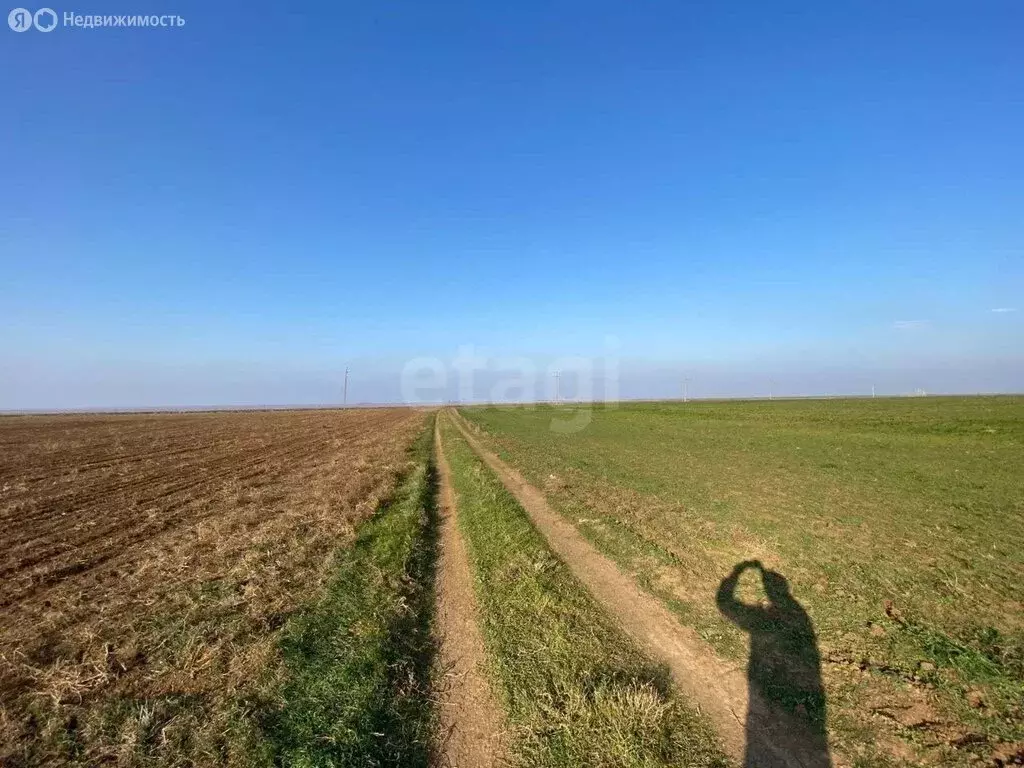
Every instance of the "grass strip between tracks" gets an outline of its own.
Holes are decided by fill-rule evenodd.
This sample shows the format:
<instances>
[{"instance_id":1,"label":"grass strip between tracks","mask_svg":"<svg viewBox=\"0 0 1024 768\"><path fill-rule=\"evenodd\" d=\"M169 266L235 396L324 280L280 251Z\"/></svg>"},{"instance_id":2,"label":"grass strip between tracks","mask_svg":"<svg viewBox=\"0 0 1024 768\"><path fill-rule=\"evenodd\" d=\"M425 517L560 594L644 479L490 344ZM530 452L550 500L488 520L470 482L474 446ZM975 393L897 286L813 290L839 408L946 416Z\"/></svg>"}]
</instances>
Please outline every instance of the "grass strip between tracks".
<instances>
[{"instance_id":1,"label":"grass strip between tracks","mask_svg":"<svg viewBox=\"0 0 1024 768\"><path fill-rule=\"evenodd\" d=\"M483 616L485 639L511 727L511 748L516 763L532 766L588 765L593 766L726 765L708 724L673 694L667 671L644 657L549 548L516 501L473 452L447 419L442 424L444 443L458 500L460 528L465 536Z\"/></svg>"}]
</instances>

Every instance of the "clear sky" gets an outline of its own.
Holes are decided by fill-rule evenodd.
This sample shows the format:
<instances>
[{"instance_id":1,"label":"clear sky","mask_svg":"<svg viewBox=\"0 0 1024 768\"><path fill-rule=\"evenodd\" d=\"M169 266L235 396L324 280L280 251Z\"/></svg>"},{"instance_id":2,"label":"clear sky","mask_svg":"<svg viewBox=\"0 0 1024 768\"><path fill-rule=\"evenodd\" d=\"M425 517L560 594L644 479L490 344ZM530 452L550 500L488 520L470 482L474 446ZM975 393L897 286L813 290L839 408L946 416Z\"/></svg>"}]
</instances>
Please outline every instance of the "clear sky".
<instances>
[{"instance_id":1,"label":"clear sky","mask_svg":"<svg viewBox=\"0 0 1024 768\"><path fill-rule=\"evenodd\" d=\"M346 365L352 367L349 402L398 400L411 358L440 359L445 396L453 396L456 356L470 349L491 370L467 396L486 399L510 356L528 359L546 388L558 357L615 358L620 396L678 396L685 376L693 396L857 392L1024 390L1024 4L1019 0L862 2L416 2L234 3L97 0L54 11L82 14L180 14L183 28L0 30L0 310L0 408L337 402Z\"/></svg>"}]
</instances>

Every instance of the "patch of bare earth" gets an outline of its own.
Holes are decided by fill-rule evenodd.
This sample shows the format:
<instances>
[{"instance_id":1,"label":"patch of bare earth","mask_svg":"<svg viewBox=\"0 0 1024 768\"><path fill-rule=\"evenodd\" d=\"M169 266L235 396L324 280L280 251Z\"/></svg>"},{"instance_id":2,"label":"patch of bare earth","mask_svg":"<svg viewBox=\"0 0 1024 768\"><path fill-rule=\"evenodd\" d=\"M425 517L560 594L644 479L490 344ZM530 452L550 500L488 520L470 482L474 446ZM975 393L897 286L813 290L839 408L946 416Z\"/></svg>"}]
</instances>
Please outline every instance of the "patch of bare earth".
<instances>
[{"instance_id":1,"label":"patch of bare earth","mask_svg":"<svg viewBox=\"0 0 1024 768\"><path fill-rule=\"evenodd\" d=\"M750 689L744 671L720 658L693 630L684 626L659 602L595 548L566 520L551 507L542 493L478 442L457 412L452 419L471 446L521 504L550 545L601 604L617 619L625 631L654 657L667 665L678 688L712 720L729 755L752 766L804 766L847 765L842 759L821 753L807 725L801 720L771 705Z\"/></svg>"},{"instance_id":2,"label":"patch of bare earth","mask_svg":"<svg viewBox=\"0 0 1024 768\"><path fill-rule=\"evenodd\" d=\"M405 450L424 423L423 411L372 410L37 417L11 417L0 422L0 765L246 763L246 708L272 687L277 663L277 633L291 611L315 596L328 575L335 551L351 539L355 525L377 507L409 460Z\"/></svg>"},{"instance_id":3,"label":"patch of bare earth","mask_svg":"<svg viewBox=\"0 0 1024 768\"><path fill-rule=\"evenodd\" d=\"M441 724L441 760L445 767L470 766L484 768L503 764L505 760L503 718L483 669L485 650L477 619L478 610L465 543L457 526L456 502L439 430L434 433L440 484L440 547L437 577L437 599L439 642L439 712Z\"/></svg>"}]
</instances>

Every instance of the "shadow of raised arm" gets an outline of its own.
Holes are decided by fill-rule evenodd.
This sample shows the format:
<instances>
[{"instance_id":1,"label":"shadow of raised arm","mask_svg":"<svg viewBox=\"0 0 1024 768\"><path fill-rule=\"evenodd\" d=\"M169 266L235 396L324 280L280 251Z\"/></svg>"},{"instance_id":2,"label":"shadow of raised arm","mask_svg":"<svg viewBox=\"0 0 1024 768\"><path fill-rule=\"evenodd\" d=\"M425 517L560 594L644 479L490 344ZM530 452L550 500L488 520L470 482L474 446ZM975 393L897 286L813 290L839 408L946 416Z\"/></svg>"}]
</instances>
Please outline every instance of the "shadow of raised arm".
<instances>
[{"instance_id":1,"label":"shadow of raised arm","mask_svg":"<svg viewBox=\"0 0 1024 768\"><path fill-rule=\"evenodd\" d=\"M718 608L723 615L749 633L764 618L764 610L759 606L745 604L736 599L735 592L739 579L743 572L751 567L762 571L762 564L757 560L749 560L737 564L729 575L722 580L716 593L716 600Z\"/></svg>"}]
</instances>

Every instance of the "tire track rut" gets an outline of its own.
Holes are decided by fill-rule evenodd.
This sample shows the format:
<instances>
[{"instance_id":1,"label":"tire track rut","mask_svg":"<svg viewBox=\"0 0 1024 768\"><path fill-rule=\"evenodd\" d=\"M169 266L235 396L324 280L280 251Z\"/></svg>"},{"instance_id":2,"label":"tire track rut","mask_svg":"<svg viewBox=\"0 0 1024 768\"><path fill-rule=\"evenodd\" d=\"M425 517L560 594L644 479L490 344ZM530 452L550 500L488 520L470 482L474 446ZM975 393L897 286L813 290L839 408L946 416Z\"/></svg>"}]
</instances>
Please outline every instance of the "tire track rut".
<instances>
[{"instance_id":1,"label":"tire track rut","mask_svg":"<svg viewBox=\"0 0 1024 768\"><path fill-rule=\"evenodd\" d=\"M440 539L437 584L437 613L440 638L439 669L441 679L439 705L442 765L447 767L468 766L487 768L504 764L505 746L503 718L489 683L481 670L486 654L481 632L477 622L478 608L473 588L472 575L465 544L457 525L456 501L448 465L444 455L439 420L435 427L435 446L440 485L439 503Z\"/></svg>"}]
</instances>

